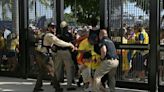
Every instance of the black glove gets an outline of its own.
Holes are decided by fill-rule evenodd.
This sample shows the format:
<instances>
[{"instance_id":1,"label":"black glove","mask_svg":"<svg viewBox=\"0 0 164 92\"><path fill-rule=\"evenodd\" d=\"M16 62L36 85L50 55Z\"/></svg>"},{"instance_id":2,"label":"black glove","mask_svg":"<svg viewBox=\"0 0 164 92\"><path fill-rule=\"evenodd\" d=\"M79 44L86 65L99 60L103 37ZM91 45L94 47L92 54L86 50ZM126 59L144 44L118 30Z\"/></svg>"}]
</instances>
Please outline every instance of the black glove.
<instances>
[{"instance_id":1,"label":"black glove","mask_svg":"<svg viewBox=\"0 0 164 92\"><path fill-rule=\"evenodd\" d=\"M91 52L89 50L88 52L84 52L83 57L84 59L88 59L92 58Z\"/></svg>"}]
</instances>

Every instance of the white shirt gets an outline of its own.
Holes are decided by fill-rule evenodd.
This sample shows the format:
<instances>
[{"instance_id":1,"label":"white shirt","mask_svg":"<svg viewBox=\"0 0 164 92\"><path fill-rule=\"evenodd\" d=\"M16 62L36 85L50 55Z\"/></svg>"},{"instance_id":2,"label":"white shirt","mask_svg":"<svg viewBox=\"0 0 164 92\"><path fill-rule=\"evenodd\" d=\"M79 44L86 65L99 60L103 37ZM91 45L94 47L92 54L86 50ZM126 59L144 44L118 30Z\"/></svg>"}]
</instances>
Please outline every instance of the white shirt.
<instances>
[{"instance_id":1,"label":"white shirt","mask_svg":"<svg viewBox=\"0 0 164 92\"><path fill-rule=\"evenodd\" d=\"M51 33L46 33L46 35L44 37L44 41L43 42L44 46L50 46L51 48L54 44L61 47L70 47L73 45L70 43L68 43L62 40L61 40ZM47 49L44 47L42 48L37 48L38 51L43 52L47 52Z\"/></svg>"},{"instance_id":2,"label":"white shirt","mask_svg":"<svg viewBox=\"0 0 164 92\"><path fill-rule=\"evenodd\" d=\"M6 39L7 39L7 36L12 32L10 30L6 29L5 29L3 37Z\"/></svg>"}]
</instances>

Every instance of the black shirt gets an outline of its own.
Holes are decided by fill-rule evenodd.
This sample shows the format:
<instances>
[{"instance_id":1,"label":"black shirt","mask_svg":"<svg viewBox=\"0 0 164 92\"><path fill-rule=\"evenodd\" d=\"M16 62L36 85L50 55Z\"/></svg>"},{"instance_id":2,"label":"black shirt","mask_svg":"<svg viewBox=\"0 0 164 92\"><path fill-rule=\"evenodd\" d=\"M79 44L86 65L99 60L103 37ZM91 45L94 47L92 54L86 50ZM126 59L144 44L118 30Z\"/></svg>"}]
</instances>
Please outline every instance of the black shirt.
<instances>
[{"instance_id":1,"label":"black shirt","mask_svg":"<svg viewBox=\"0 0 164 92\"><path fill-rule=\"evenodd\" d=\"M107 49L107 52L105 58L109 59L113 58L114 59L118 59L118 55L117 55L115 46L113 42L107 37L104 37L100 42L100 43L99 45L101 49L103 45L104 46L105 45Z\"/></svg>"}]
</instances>

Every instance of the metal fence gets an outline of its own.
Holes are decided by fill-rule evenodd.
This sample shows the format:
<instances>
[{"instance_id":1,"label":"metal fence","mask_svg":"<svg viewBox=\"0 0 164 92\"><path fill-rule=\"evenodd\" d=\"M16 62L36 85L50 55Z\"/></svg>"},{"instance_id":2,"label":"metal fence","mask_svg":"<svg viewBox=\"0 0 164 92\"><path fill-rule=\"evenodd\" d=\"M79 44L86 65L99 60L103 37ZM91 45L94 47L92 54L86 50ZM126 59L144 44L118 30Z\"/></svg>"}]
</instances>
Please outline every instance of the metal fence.
<instances>
[{"instance_id":1,"label":"metal fence","mask_svg":"<svg viewBox=\"0 0 164 92\"><path fill-rule=\"evenodd\" d=\"M145 9L147 9L149 4L148 5L149 0L110 0L109 6L110 12L109 11L110 17L110 21L109 21L112 34L112 40L115 42L119 42L119 45L126 44L132 44L127 42L126 40L124 43L124 35L123 35L125 30L123 31L124 24L127 24L132 30L138 23L142 23L149 37L149 11ZM120 58L119 57L120 63L117 72L117 80L120 81L140 82L147 83L148 77L147 79L148 72L147 70L149 65L148 56L149 51L146 49L141 50L130 48L117 48L117 52ZM29 8L29 26L31 25L30 24L39 28L45 28L50 21L51 21L55 22L55 17L56 15L54 11L56 10L55 7L55 1L53 0L48 0L45 2L41 2L41 0L29 0L28 6ZM9 5L8 0L1 0L2 6L1 4L0 11L0 26L3 24L10 28L11 31L13 29L9 26L13 26L12 17L13 12L10 9ZM1 57L0 58L0 71L10 71L9 68L11 64L5 57L6 53L6 51L3 52L1 49L0 53ZM161 60L159 66L160 74L159 72L160 82L163 86L164 77L164 74L163 69L164 71L163 65L164 67L163 58L163 51L161 51ZM30 69L28 73L32 74L36 74L37 72L37 67L35 62L32 56L31 55L30 62ZM163 8L163 0L161 0L161 8ZM163 9L161 9L161 19L163 15ZM164 22L161 22L161 30L162 30L163 25L162 24ZM144 1L145 2L140 3L138 2L140 1ZM10 23L5 24L7 20ZM137 44L139 46L144 44ZM135 44L135 40L134 38L134 42L133 44ZM163 31L160 33L163 34ZM4 15L7 14L8 16ZM126 31L130 31L130 28L129 30Z\"/></svg>"},{"instance_id":2,"label":"metal fence","mask_svg":"<svg viewBox=\"0 0 164 92\"><path fill-rule=\"evenodd\" d=\"M29 12L28 10L29 14L29 27L33 28L31 29L33 30L27 30L30 31L34 30L38 29L42 29L40 30L45 31L47 27L48 23L53 22L55 23L56 21L55 22L56 17L55 19L56 14L54 13L56 13L55 10L56 9L55 6L55 0L45 0L45 2L42 2L42 0L29 0ZM38 66L37 66L34 58L34 54L32 50L30 49L29 53L30 55L30 60L28 73L29 75L33 75L38 73ZM32 34L27 34L30 35ZM30 33L32 32L28 32Z\"/></svg>"},{"instance_id":3,"label":"metal fence","mask_svg":"<svg viewBox=\"0 0 164 92\"><path fill-rule=\"evenodd\" d=\"M37 27L40 28L46 27L49 22L57 22L55 21L56 17L54 16L56 16L55 11L56 8L55 7L56 3L55 5L55 0L45 0L45 2L42 2L42 0L29 0L29 24L32 24Z\"/></svg>"}]
</instances>

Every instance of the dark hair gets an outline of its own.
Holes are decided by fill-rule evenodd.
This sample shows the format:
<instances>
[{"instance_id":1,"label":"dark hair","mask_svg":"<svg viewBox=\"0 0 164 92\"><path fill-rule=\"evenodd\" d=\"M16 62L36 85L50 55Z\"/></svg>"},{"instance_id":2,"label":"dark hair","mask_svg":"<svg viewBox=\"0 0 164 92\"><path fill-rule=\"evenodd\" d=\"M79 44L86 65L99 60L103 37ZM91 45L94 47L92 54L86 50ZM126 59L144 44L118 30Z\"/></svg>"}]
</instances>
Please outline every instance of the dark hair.
<instances>
[{"instance_id":1,"label":"dark hair","mask_svg":"<svg viewBox=\"0 0 164 92\"><path fill-rule=\"evenodd\" d=\"M90 34L92 35L89 35L88 39L91 40L95 40L98 35L94 34Z\"/></svg>"},{"instance_id":2,"label":"dark hair","mask_svg":"<svg viewBox=\"0 0 164 92\"><path fill-rule=\"evenodd\" d=\"M100 30L99 29L95 30L90 29L89 32L89 36L93 34L97 35L98 37Z\"/></svg>"},{"instance_id":3,"label":"dark hair","mask_svg":"<svg viewBox=\"0 0 164 92\"><path fill-rule=\"evenodd\" d=\"M96 27L97 25L98 20L96 18L92 18L90 24L91 22L92 27Z\"/></svg>"}]
</instances>

